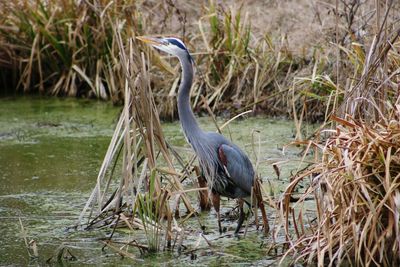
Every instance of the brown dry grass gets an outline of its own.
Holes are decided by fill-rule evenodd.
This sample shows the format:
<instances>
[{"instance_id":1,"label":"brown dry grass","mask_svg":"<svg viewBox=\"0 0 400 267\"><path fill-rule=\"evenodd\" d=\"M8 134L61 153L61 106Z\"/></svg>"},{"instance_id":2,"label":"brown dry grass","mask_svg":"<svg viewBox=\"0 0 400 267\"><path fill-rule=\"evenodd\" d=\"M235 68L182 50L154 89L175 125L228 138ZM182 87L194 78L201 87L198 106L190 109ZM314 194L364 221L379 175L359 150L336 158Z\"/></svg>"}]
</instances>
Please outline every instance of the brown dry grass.
<instances>
[{"instance_id":1,"label":"brown dry grass","mask_svg":"<svg viewBox=\"0 0 400 267\"><path fill-rule=\"evenodd\" d=\"M335 1L277 1L215 1L193 2L172 0L115 3L111 4L107 1L81 2L65 0L56 5L45 2L5 2L0 5L1 12L6 15L0 18L0 51L1 85L2 91L40 92L44 94L93 97L109 99L118 104L123 98L123 76L118 60L117 49L111 26L117 20L123 21L121 34L124 40L136 35L151 34L172 35L183 38L193 53L198 69L198 75L193 92L194 104L198 110L206 111L200 96L204 96L212 110L217 113L227 112L234 113L250 108L255 112L281 116L292 116L294 111L313 121L324 119L326 108L332 110L330 99L335 94L341 102L347 82L345 74L353 72L356 67L344 50L355 52L353 42L361 43L359 48L365 52L368 48L363 45L369 43L377 29L374 17L375 1L355 1L361 3L357 9L349 7L350 0L340 0L336 11ZM175 68L177 62L166 60L163 64L172 74L159 73L153 81L158 81L152 86L160 113L163 118L177 118L174 85L178 81L179 75ZM337 76L335 63L338 49L336 43L344 49L339 53L342 72ZM396 21L399 4L395 2L387 20ZM334 86L325 86L324 80L315 82L315 77L329 77ZM236 43L234 48L228 44L228 36L235 36ZM380 14L384 13L385 2L380 5ZM297 82L312 77L312 82Z\"/></svg>"},{"instance_id":2,"label":"brown dry grass","mask_svg":"<svg viewBox=\"0 0 400 267\"><path fill-rule=\"evenodd\" d=\"M124 107L99 173L96 184L80 216L78 225L90 229L106 226L115 229L123 227L132 231L140 229L144 231L147 239L147 244L139 244L135 238L123 244L128 247L132 246L138 248L142 251L154 252L162 249L161 245L170 247L173 234L177 239L181 232L172 229L172 222L173 214L179 214L179 205L173 206L170 199L173 198L178 203L182 202L186 209L188 217L193 215L195 211L184 190L181 181L183 177L191 174L190 169L183 172L173 165L173 155L164 138L157 109L148 79L148 72L145 61L147 60L137 44L131 39L123 41L118 21L113 28L119 52L119 58L125 81L124 85ZM122 174L114 173L114 167L122 157ZM116 248L112 239L113 233L105 243L112 249ZM127 250L123 252L116 250L122 255L134 258ZM113 182L119 179L118 186L112 186Z\"/></svg>"},{"instance_id":3,"label":"brown dry grass","mask_svg":"<svg viewBox=\"0 0 400 267\"><path fill-rule=\"evenodd\" d=\"M139 46L132 37L145 34L176 35L185 40L194 55L198 73L193 90L194 107L199 110L239 112L245 109L276 115L294 116L298 131L304 118L324 121L333 128L315 134L316 138L308 143L307 152L314 148L315 164L293 177L282 202L282 220L289 247L287 254L295 252L295 259L316 262L319 266L346 263L364 266L381 263L388 265L399 262L399 134L399 29L398 24L400 3L396 1L356 1L348 0L314 1L265 1L227 2L149 1L109 5L108 1L80 2L66 0L61 2L67 12L62 12L57 5L40 6L37 2L3 2L0 7L6 16L0 18L0 63L3 86L14 86L15 90L38 91L44 94L94 96L124 103L124 108L100 172L96 186L81 216L88 216L87 228L105 225L114 228L144 229L148 242L146 246L133 242L125 243L124 247L135 246L142 250L159 250L162 244L170 245L172 238L182 241L183 233L179 227L171 227L172 214L179 212L179 199L183 202L189 216L195 212L182 187L181 180L192 175L191 163L179 169L172 165L172 157L177 156L164 140L159 117L176 118L176 93L179 76L176 61L161 56L155 51ZM293 209L290 199L299 183L308 179L312 182L296 204L301 207L309 196L314 197L317 205L313 220L307 220L308 212ZM120 152L122 156L123 173L117 177L119 185L112 193L113 166L117 161ZM120 250L109 239L106 244L122 254L131 256L127 250ZM145 62L155 67L150 74ZM160 161L168 167L161 168Z\"/></svg>"},{"instance_id":4,"label":"brown dry grass","mask_svg":"<svg viewBox=\"0 0 400 267\"><path fill-rule=\"evenodd\" d=\"M387 125L379 123L374 125L360 123L349 117L345 120L336 118L338 125L333 133L323 145L315 144L317 150L321 150L322 160L305 171L297 175L287 189L283 207L286 219L292 222L295 228L295 232L293 236L289 234L290 230L287 223L286 228L287 237L293 242L288 253L296 250L298 259L303 259L310 263L317 262L319 266L332 266L339 265L345 262L359 266L381 265L394 266L400 262L400 223L399 219L400 213L400 126L398 122L400 114L400 107L396 107L394 118ZM290 198L299 182L311 176L311 184L307 191L297 205L301 205L305 198L312 196L316 201L316 221L311 221L307 218L311 213L303 210L297 213L289 206Z\"/></svg>"},{"instance_id":5,"label":"brown dry grass","mask_svg":"<svg viewBox=\"0 0 400 267\"><path fill-rule=\"evenodd\" d=\"M342 90L344 99L339 103L334 103L331 116L327 116L327 122L324 130L318 132L313 139L307 142L306 153L313 151L315 163L292 177L292 181L286 190L281 204L282 212L281 216L289 247L286 255L295 255L295 261L305 261L309 263L316 263L320 266L352 265L361 266L397 266L400 261L400 241L399 236L400 218L400 178L399 174L400 132L400 98L398 90L398 51L400 31L397 23L390 23L388 19L391 11L390 0L381 17L376 16L377 30L370 44L362 45L366 50L360 49L360 43L354 43L352 49L340 48L353 64L353 72L338 76L347 80L346 85ZM309 180L309 186L293 205L291 200L300 184ZM305 200L310 197L316 201L316 209L307 209ZM292 233L289 225L295 226ZM340 86L331 82L331 86Z\"/></svg>"}]
</instances>

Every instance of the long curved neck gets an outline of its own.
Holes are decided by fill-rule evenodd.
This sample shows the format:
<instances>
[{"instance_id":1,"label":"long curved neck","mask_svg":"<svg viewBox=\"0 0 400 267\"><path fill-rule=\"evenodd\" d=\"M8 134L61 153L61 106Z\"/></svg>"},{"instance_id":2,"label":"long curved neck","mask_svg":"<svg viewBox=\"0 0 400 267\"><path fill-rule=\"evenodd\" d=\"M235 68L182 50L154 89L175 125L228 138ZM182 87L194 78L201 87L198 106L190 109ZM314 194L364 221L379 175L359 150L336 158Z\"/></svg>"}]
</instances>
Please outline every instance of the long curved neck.
<instances>
[{"instance_id":1,"label":"long curved neck","mask_svg":"<svg viewBox=\"0 0 400 267\"><path fill-rule=\"evenodd\" d=\"M179 87L178 100L178 111L181 124L186 136L189 141L193 138L195 138L202 134L203 132L198 125L193 112L191 108L190 101L190 94L191 88L193 81L193 68L192 64L189 59L190 58L185 57L179 58L181 64L182 70L182 74L181 83Z\"/></svg>"}]
</instances>

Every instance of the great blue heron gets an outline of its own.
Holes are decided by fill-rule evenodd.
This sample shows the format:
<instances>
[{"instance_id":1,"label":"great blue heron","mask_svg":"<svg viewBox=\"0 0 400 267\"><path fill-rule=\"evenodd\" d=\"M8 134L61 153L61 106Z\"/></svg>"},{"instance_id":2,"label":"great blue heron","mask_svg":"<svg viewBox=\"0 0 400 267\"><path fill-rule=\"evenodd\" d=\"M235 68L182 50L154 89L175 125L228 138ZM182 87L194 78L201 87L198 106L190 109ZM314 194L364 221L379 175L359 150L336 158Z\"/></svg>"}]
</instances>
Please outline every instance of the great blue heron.
<instances>
[{"instance_id":1,"label":"great blue heron","mask_svg":"<svg viewBox=\"0 0 400 267\"><path fill-rule=\"evenodd\" d=\"M176 38L168 38L138 37L138 39L153 46L158 49L173 55L179 59L182 69L182 76L178 96L178 111L181 124L187 140L195 152L198 158L200 167L206 179L212 195L211 199L217 214L219 230L221 234L222 232L220 213L220 196L224 196L230 198L239 199L240 214L235 234L239 232L245 218L243 207L244 200L249 204L255 173L253 167L249 159L243 151L237 146L220 134L212 132L204 132L199 126L192 111L190 103L190 92L193 80L194 72L193 60L188 50L182 41Z\"/></svg>"}]
</instances>

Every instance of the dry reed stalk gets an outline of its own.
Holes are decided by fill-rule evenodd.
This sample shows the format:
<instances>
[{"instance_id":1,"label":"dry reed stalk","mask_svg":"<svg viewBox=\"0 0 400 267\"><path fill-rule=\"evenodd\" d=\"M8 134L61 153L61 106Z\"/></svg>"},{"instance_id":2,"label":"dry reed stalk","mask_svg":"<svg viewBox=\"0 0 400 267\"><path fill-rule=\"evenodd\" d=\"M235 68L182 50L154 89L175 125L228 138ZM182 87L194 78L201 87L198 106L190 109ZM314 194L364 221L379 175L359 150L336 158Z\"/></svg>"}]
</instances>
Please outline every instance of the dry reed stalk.
<instances>
[{"instance_id":1,"label":"dry reed stalk","mask_svg":"<svg viewBox=\"0 0 400 267\"><path fill-rule=\"evenodd\" d=\"M379 26L367 53L359 43L350 49L339 46L354 65L353 71L347 79L352 79L343 90L344 101L340 110L333 108L327 114L326 122L332 124L333 129L320 130L315 139L308 142L307 153L313 149L316 155L321 152L321 158L315 157L315 163L295 175L286 190L281 205L281 219L289 247L286 256L294 252L294 261L302 260L308 263L315 263L319 266L333 266L347 264L359 266L381 265L394 266L400 264L400 174L400 123L400 110L397 83L399 57L394 52L398 46L399 28L394 25L387 26L387 20L392 1L389 1L383 17L375 18ZM295 203L291 203L293 196L299 185L307 180L311 181L309 186ZM306 201L309 197L316 200L315 210L306 209ZM341 85L334 85L337 93ZM326 136L325 140L320 141L319 136ZM319 80L311 79L312 83Z\"/></svg>"},{"instance_id":2,"label":"dry reed stalk","mask_svg":"<svg viewBox=\"0 0 400 267\"><path fill-rule=\"evenodd\" d=\"M165 232L165 238L167 246L171 246L172 234L172 210L169 199L172 193L179 191L179 197L187 208L188 213L194 214L194 210L183 189L180 179L181 173L174 168L169 150L165 141L153 96L151 91L144 55L140 53L136 42L131 39L124 43L120 31L120 22L116 22L113 28L116 35L115 39L119 48L121 67L125 77L124 107L99 174L97 183L80 217L80 222L90 208L87 226L94 227L103 222L115 228L126 224L133 231L133 225L145 230L149 251L157 251L161 249L163 232ZM111 194L111 180L115 174L105 179L107 169L112 169L112 163L117 161L118 156L117 151L122 150L122 170L118 187L114 188L115 192ZM162 156L167 168L158 168L158 155ZM160 180L162 176L167 179L165 183ZM164 218L168 220L164 224Z\"/></svg>"},{"instance_id":3,"label":"dry reed stalk","mask_svg":"<svg viewBox=\"0 0 400 267\"><path fill-rule=\"evenodd\" d=\"M0 8L5 15L0 20L0 85L5 84L6 90L12 83L11 89L46 94L93 97L110 99L115 103L123 103L125 81L118 57L118 48L109 19L124 21L121 26L123 39L146 32L176 32L182 29L182 37L189 45L198 66L201 78L195 81L194 94L198 97L204 94L213 112L217 115L226 110L233 112L239 109L278 115L291 115L293 105L297 112L302 112L304 117L313 121L325 119L323 110L330 112L343 102L344 90L349 83L358 83L353 79L345 76L356 68L343 50L353 50L352 46L358 45L357 50L364 50L363 44L368 42L369 33L381 30L383 39L392 31L391 24L400 5L394 1L386 1L386 6L368 1L337 0L336 5L324 2L313 4L319 23L324 26L317 29L327 34L321 36L319 42L307 47L292 42L290 35L299 35L299 31L284 33L266 30L268 23L262 18L254 19L248 11L255 13L258 3L246 5L234 3L229 6L215 1L195 5L184 2L158 1L135 2L131 1L119 3L101 0L95 2L67 0L55 3L43 1L2 1ZM177 117L175 94L179 78L177 73L163 58L156 56L159 67L168 70L174 76L157 79L154 85L155 99L162 118L173 119ZM290 91L293 87L293 77L309 76L314 70L308 66L314 65L317 75L334 80L336 91L318 82L301 85L296 89L292 100ZM287 5L285 16L291 13L292 9L303 5L278 4L278 8ZM375 21L370 22L377 7L382 11L375 20L385 27L377 27ZM293 47L305 50L301 55L292 53ZM336 60L336 67L341 66L340 71L331 64L336 58L340 58L341 64ZM267 12L275 11L273 5L267 7ZM320 12L327 11L327 18L322 18ZM333 38L337 41L335 46L328 44ZM198 101L194 101L195 108L202 108ZM384 68L391 69L390 59ZM396 7L386 16L383 12ZM199 27L193 26L197 20Z\"/></svg>"},{"instance_id":4,"label":"dry reed stalk","mask_svg":"<svg viewBox=\"0 0 400 267\"><path fill-rule=\"evenodd\" d=\"M199 29L192 27L191 31L193 38L189 44L195 46L192 50L201 51L194 54L202 78L197 80L194 91L198 97L202 94L206 96L208 104L215 113L227 110L232 112L238 108L245 110L250 108L255 112L271 112L276 115L279 110L287 115L286 90L290 80L286 78L292 71L292 66L298 64L299 60L295 59L287 48L283 36L276 44L269 35L262 33L260 38L253 32L250 16L242 11L243 5L228 7L211 1L200 8L201 12L191 10L192 14L184 15L181 9L187 7L186 3L175 4L171 2L148 1L141 3L130 1L119 3L102 0L94 2L68 0L55 3L48 3L44 1L6 2L0 4L0 10L5 10L6 17L0 19L0 55L5 53L9 56L0 59L0 67L5 66L6 70L0 74L13 72L14 81L6 83L20 83L13 89L44 94L95 97L105 99L110 99L115 103L122 103L124 98L125 82L118 56L118 46L109 20L122 20L121 33L123 39L146 32L158 32L160 23L164 25L174 11L178 16L182 27L186 27L186 17L194 22L199 19ZM155 56L156 65L175 75L159 79L155 85L155 100L162 118L177 118L177 113L175 96L179 77L174 69L161 57ZM201 36L203 41L196 42L196 36ZM157 7L170 6L164 11ZM188 38L184 29L183 39ZM194 106L201 108L197 100ZM7 60L5 64L1 64L2 59Z\"/></svg>"},{"instance_id":5,"label":"dry reed stalk","mask_svg":"<svg viewBox=\"0 0 400 267\"><path fill-rule=\"evenodd\" d=\"M390 5L386 12L383 23L370 48L366 58L362 74L358 82L348 93L345 100L343 109L345 113L351 114L358 118L379 120L390 114L392 107L384 104L385 99L392 94L397 95L397 84L392 81L399 72L397 68L399 58L392 51L397 46L396 42L400 35L400 27L395 28L387 39L384 38L385 34L383 34L384 27L390 9ZM388 60L394 68L390 69L387 68ZM385 88L389 93L382 93ZM377 83L376 81L383 81Z\"/></svg>"},{"instance_id":6,"label":"dry reed stalk","mask_svg":"<svg viewBox=\"0 0 400 267\"><path fill-rule=\"evenodd\" d=\"M376 124L372 126L357 122L349 117L345 119L333 118L338 124L334 134L328 138L322 150L322 161L303 172L298 174L286 190L283 205L287 220L285 228L288 239L291 243L291 247L288 253L295 250L298 254L296 260L303 259L310 263L316 261L319 266L328 265L337 265L346 262L357 265L366 266L378 264L389 266L400 262L400 220L400 125L397 121L400 117L400 107L396 107L396 115L387 125L381 124ZM304 219L303 210L294 211L290 204L290 198L299 182L309 177L313 180L302 200L298 201L296 205L301 205L307 195L315 196L316 204L317 220L307 227L308 222ZM290 234L289 220L295 225L295 234ZM290 218L290 212L298 213L299 217Z\"/></svg>"}]
</instances>

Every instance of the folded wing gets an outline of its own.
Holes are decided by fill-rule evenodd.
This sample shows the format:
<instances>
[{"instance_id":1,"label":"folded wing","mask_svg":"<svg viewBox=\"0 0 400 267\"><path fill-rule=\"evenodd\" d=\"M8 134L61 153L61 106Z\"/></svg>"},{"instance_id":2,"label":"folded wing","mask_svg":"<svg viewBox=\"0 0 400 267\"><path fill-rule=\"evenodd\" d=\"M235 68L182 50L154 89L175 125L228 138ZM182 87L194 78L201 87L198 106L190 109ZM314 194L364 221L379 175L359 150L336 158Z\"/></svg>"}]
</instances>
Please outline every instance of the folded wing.
<instances>
[{"instance_id":1,"label":"folded wing","mask_svg":"<svg viewBox=\"0 0 400 267\"><path fill-rule=\"evenodd\" d=\"M253 184L254 178L254 171L251 163L247 156L238 148L239 147L223 144L219 148L219 158L224 167L228 177L242 190L250 195Z\"/></svg>"}]
</instances>

